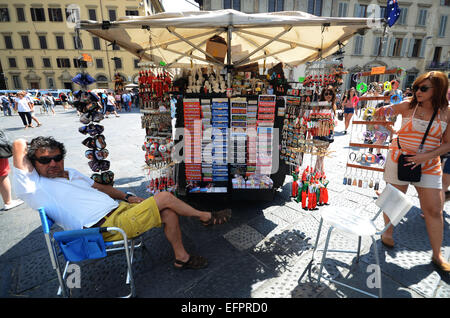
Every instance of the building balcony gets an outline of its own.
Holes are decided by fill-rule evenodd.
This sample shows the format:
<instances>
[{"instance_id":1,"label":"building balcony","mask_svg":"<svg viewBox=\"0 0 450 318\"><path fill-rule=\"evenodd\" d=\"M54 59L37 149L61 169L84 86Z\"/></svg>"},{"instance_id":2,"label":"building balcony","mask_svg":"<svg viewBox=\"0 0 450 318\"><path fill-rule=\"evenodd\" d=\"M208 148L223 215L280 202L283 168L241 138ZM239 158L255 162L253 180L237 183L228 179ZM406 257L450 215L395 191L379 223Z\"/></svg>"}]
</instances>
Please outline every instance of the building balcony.
<instances>
[{"instance_id":1,"label":"building balcony","mask_svg":"<svg viewBox=\"0 0 450 318\"><path fill-rule=\"evenodd\" d=\"M433 61L428 61L426 64L426 70L434 70L445 71L449 71L450 69L450 61L441 62Z\"/></svg>"}]
</instances>

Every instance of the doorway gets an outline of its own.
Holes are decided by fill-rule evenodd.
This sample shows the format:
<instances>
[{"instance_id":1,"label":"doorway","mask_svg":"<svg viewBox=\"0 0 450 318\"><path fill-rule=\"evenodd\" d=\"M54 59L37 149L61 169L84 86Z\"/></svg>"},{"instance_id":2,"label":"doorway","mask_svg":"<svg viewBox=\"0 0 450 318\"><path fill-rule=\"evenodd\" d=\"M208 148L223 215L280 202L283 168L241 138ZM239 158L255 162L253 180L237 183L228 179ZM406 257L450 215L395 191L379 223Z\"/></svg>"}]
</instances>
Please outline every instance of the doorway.
<instances>
[{"instance_id":1,"label":"doorway","mask_svg":"<svg viewBox=\"0 0 450 318\"><path fill-rule=\"evenodd\" d=\"M73 90L72 83L70 82L64 82L63 85L64 85L64 89L68 89Z\"/></svg>"}]
</instances>

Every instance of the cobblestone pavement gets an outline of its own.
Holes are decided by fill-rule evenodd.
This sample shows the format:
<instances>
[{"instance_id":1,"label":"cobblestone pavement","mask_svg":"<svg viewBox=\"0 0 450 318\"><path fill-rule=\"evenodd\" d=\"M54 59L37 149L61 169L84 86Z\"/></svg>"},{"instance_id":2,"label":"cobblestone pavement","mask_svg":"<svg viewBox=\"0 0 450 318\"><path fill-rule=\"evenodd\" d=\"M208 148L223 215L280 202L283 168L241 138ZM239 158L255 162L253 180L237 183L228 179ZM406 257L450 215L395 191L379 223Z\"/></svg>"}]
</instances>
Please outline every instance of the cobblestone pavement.
<instances>
[{"instance_id":1,"label":"cobblestone pavement","mask_svg":"<svg viewBox=\"0 0 450 318\"><path fill-rule=\"evenodd\" d=\"M318 286L313 283L315 272L310 263L321 211L305 211L289 197L292 177L287 176L284 184L271 202L248 201L244 202L192 202L201 209L233 207L233 217L228 224L205 228L197 221L185 218L180 219L184 244L189 252L200 254L208 258L210 265L207 269L179 271L173 268L173 252L160 228L151 230L143 236L146 249L137 251L133 267L138 297L169 298L323 298L368 297L326 281ZM56 297L58 282L50 263L41 228L38 213L25 204L8 211L0 211L0 297ZM431 251L415 188L410 188L407 194L415 205L395 230L396 248L387 249L377 241L381 265L384 297L417 298L446 298L450 296L449 277L437 271L430 262ZM143 170L144 154L141 148L145 134L141 126L139 111L135 109L130 113L121 113L119 118L111 117L102 121L111 163L111 169L115 174L116 186L121 190L134 192L145 197L146 176ZM52 136L65 143L67 149L66 166L75 168L87 175L91 173L84 155L85 147L80 143L86 137L77 132L81 124L74 110L65 112L59 105L55 116L42 115L35 111L43 127L24 130L18 115L11 117L0 117L0 125L12 140L19 137L28 139L40 135ZM349 135L343 135L343 122L339 122L334 142L330 148L332 152L325 162L331 206L361 209L363 214L372 215L377 211L374 190L342 185L348 151ZM126 271L123 254L115 254L107 258L81 264L82 280L80 289L72 289L73 297L114 297L128 294L128 287L124 284ZM374 293L378 290L368 288L369 264L375 264L371 240L363 239L360 263L356 263L354 254L338 254L331 252L325 264L326 275ZM356 249L357 238L333 232L330 249ZM445 212L443 252L448 259L450 253L449 214ZM324 242L326 235L322 233L320 241ZM317 259L320 260L321 253L316 251ZM447 203L444 210L450 211Z\"/></svg>"}]
</instances>

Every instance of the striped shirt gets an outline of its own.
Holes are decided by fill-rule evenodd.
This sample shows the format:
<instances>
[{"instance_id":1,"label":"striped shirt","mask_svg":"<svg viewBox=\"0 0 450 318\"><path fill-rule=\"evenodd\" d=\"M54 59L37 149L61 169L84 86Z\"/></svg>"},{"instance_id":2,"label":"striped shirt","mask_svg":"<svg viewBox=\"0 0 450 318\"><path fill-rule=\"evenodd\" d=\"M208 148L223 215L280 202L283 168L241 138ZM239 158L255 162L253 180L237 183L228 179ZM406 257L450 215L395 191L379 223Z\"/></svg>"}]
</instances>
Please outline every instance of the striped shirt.
<instances>
[{"instance_id":1,"label":"striped shirt","mask_svg":"<svg viewBox=\"0 0 450 318\"><path fill-rule=\"evenodd\" d=\"M414 154L418 153L418 150L429 123L429 121L415 118L414 117L417 107L417 105L411 118L402 118L402 127L397 133L402 152L406 154ZM434 120L423 146L423 152L429 152L434 150L440 146L441 144L442 137L447 127L447 122L444 122L439 119L440 110ZM442 175L442 173L440 157L438 156L422 164L422 174L438 175ZM392 160L397 163L400 153L396 139L394 139L390 146Z\"/></svg>"}]
</instances>

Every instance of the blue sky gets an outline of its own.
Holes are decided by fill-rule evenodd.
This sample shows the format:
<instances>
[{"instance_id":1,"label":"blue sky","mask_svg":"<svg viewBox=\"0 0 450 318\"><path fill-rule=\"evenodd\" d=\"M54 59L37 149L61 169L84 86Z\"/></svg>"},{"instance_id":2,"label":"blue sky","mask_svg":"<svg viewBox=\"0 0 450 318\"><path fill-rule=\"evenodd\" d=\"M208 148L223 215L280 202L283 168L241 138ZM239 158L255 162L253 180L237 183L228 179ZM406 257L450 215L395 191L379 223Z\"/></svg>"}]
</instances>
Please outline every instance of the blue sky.
<instances>
[{"instance_id":1,"label":"blue sky","mask_svg":"<svg viewBox=\"0 0 450 318\"><path fill-rule=\"evenodd\" d=\"M188 2L184 0L162 0L162 3L164 8L166 12L177 11L198 11L197 7L191 4L188 3L190 2L196 4L193 0L189 0L189 2Z\"/></svg>"}]
</instances>

